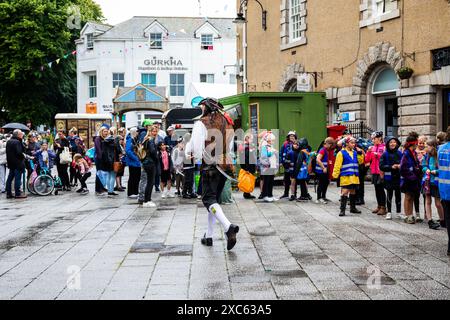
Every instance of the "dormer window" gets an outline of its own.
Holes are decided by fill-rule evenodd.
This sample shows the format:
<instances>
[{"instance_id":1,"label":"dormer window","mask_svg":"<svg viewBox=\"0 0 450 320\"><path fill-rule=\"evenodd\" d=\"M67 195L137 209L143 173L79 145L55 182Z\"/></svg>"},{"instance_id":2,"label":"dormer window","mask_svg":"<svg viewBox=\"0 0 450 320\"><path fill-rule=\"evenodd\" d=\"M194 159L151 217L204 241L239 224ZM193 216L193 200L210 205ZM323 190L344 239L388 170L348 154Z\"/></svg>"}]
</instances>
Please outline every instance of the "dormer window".
<instances>
[{"instance_id":1,"label":"dormer window","mask_svg":"<svg viewBox=\"0 0 450 320\"><path fill-rule=\"evenodd\" d=\"M162 33L150 33L150 49L162 49Z\"/></svg>"},{"instance_id":2,"label":"dormer window","mask_svg":"<svg viewBox=\"0 0 450 320\"><path fill-rule=\"evenodd\" d=\"M94 49L94 38L92 33L88 33L90 34L86 34L86 46L88 50L90 50Z\"/></svg>"},{"instance_id":3,"label":"dormer window","mask_svg":"<svg viewBox=\"0 0 450 320\"><path fill-rule=\"evenodd\" d=\"M201 49L204 50L212 50L214 49L213 42L213 34L202 34L201 37Z\"/></svg>"}]
</instances>

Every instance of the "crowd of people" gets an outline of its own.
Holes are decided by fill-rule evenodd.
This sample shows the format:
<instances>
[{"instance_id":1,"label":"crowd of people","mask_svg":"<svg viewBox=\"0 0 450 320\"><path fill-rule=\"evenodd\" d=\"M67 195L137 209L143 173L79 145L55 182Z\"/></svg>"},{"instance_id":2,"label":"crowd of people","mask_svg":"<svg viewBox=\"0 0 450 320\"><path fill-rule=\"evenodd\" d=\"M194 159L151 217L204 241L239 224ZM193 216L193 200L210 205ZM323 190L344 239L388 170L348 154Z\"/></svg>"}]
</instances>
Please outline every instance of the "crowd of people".
<instances>
[{"instance_id":1,"label":"crowd of people","mask_svg":"<svg viewBox=\"0 0 450 320\"><path fill-rule=\"evenodd\" d=\"M391 221L396 214L408 224L426 221L430 229L446 228L449 220L450 202L450 129L447 133L441 132L432 140L411 131L403 145L398 138L389 136L385 138L381 131L373 132L370 143L361 139L355 139L348 130L340 138L327 137L317 150L313 150L306 138L299 138L294 131L289 132L280 150L276 150L277 137L270 131L265 131L256 136L248 132L241 143L236 140L230 153L242 169L260 177L259 185L261 192L258 199L268 203L282 199L303 202L312 201L321 205L328 204L327 192L330 182L334 180L341 189L339 216L344 217L349 204L351 214L362 214L357 207L365 204L364 184L369 171L375 191L377 206L372 212ZM22 199L27 197L21 189L22 174L26 173L28 180L33 170L32 163L41 169L51 170L55 166L64 191L69 192L76 186L78 193L85 195L89 193L86 182L92 175L93 162L96 166L95 191L97 196L107 195L114 198L126 190L129 199L134 199L143 207L157 207L152 200L153 189L161 194L161 199L180 197L187 199L197 199L202 192L202 179L196 179L201 162L195 155L192 142L176 136L173 125L163 132L160 121L145 120L140 128L116 128L103 125L94 139L94 154L90 154L75 128L70 129L67 136L63 130L59 131L50 145L46 139L35 132L30 132L26 138L22 131L16 130L9 136L2 136L0 140L0 190L10 198ZM275 177L279 172L283 173L284 192L280 199L276 199L273 192ZM219 203L230 203L232 183L227 180ZM309 191L312 180L317 186L315 201ZM122 181L127 166L129 174L127 186L123 186ZM432 210L433 201L439 218L433 219ZM251 200L257 198L249 193L244 193L243 198ZM420 214L421 204L424 209L424 218ZM12 191L12 180L16 183Z\"/></svg>"}]
</instances>

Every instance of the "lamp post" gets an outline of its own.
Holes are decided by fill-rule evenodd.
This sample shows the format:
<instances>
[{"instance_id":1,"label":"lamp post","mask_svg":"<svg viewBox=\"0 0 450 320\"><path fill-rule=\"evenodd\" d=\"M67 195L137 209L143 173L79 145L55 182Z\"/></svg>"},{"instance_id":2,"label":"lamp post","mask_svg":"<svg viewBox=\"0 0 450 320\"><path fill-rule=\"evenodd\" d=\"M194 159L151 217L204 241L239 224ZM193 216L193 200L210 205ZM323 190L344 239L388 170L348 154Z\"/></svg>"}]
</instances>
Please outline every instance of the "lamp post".
<instances>
[{"instance_id":1,"label":"lamp post","mask_svg":"<svg viewBox=\"0 0 450 320\"><path fill-rule=\"evenodd\" d=\"M242 86L242 90L245 94L248 90L247 85L248 87L247 70L247 21L246 16L248 4L249 0L242 0L240 3L239 10L236 17L233 21L233 23L236 23L239 28L243 28L238 32L242 34L242 52L243 50L242 59L243 75ZM267 29L267 12L264 8L259 0L255 0L261 8L262 12L262 28L265 32Z\"/></svg>"}]
</instances>

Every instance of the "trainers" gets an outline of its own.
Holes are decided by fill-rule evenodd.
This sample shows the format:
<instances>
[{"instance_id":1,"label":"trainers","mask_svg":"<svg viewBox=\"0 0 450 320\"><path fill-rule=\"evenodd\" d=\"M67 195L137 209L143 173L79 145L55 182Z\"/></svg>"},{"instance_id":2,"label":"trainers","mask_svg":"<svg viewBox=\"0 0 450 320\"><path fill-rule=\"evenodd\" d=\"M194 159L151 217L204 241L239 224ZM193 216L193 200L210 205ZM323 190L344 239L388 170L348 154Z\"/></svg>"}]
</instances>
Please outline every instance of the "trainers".
<instances>
[{"instance_id":1,"label":"trainers","mask_svg":"<svg viewBox=\"0 0 450 320\"><path fill-rule=\"evenodd\" d=\"M85 189L81 188L77 190L76 193L80 193Z\"/></svg>"},{"instance_id":2,"label":"trainers","mask_svg":"<svg viewBox=\"0 0 450 320\"><path fill-rule=\"evenodd\" d=\"M405 223L410 224L415 224L416 220L415 222L415 219L413 215L409 216L408 215L405 219Z\"/></svg>"},{"instance_id":3,"label":"trainers","mask_svg":"<svg viewBox=\"0 0 450 320\"><path fill-rule=\"evenodd\" d=\"M264 198L262 194L260 194L258 198L258 200L263 200Z\"/></svg>"},{"instance_id":4,"label":"trainers","mask_svg":"<svg viewBox=\"0 0 450 320\"><path fill-rule=\"evenodd\" d=\"M23 194L17 195L14 197L17 199L23 199L27 198L27 195L26 195L22 193Z\"/></svg>"},{"instance_id":5,"label":"trainers","mask_svg":"<svg viewBox=\"0 0 450 320\"><path fill-rule=\"evenodd\" d=\"M425 220L423 219L419 216L421 215L416 213L415 215L415 219L416 223L421 223Z\"/></svg>"},{"instance_id":6,"label":"trainers","mask_svg":"<svg viewBox=\"0 0 450 320\"><path fill-rule=\"evenodd\" d=\"M239 231L239 227L237 225L231 224L227 232L225 232L225 236L227 241L227 250L231 250L235 245L237 240L236 239L236 235Z\"/></svg>"},{"instance_id":7,"label":"trainers","mask_svg":"<svg viewBox=\"0 0 450 320\"><path fill-rule=\"evenodd\" d=\"M296 200L296 196L295 195L291 195L289 199L289 201L295 201Z\"/></svg>"},{"instance_id":8,"label":"trainers","mask_svg":"<svg viewBox=\"0 0 450 320\"><path fill-rule=\"evenodd\" d=\"M211 238L206 238L206 234L204 234L203 238L201 240L201 244L207 246L213 246L213 239Z\"/></svg>"},{"instance_id":9,"label":"trainers","mask_svg":"<svg viewBox=\"0 0 450 320\"><path fill-rule=\"evenodd\" d=\"M273 198L265 197L263 198L264 202L269 202L267 203L273 202Z\"/></svg>"},{"instance_id":10,"label":"trainers","mask_svg":"<svg viewBox=\"0 0 450 320\"><path fill-rule=\"evenodd\" d=\"M108 192L108 196L118 196L119 194L115 192Z\"/></svg>"},{"instance_id":11,"label":"trainers","mask_svg":"<svg viewBox=\"0 0 450 320\"><path fill-rule=\"evenodd\" d=\"M165 191L163 191L161 197L163 199L165 199L167 196L167 192Z\"/></svg>"},{"instance_id":12,"label":"trainers","mask_svg":"<svg viewBox=\"0 0 450 320\"><path fill-rule=\"evenodd\" d=\"M428 223L430 229L435 230L439 229L440 227L440 223L437 223L437 222L433 220L429 220Z\"/></svg>"},{"instance_id":13,"label":"trainers","mask_svg":"<svg viewBox=\"0 0 450 320\"><path fill-rule=\"evenodd\" d=\"M128 198L133 199L137 199L138 197L138 195L131 195L129 196L128 197Z\"/></svg>"},{"instance_id":14,"label":"trainers","mask_svg":"<svg viewBox=\"0 0 450 320\"><path fill-rule=\"evenodd\" d=\"M156 207L156 204L154 202L150 201L149 202L145 202L143 205L144 208L152 208Z\"/></svg>"},{"instance_id":15,"label":"trainers","mask_svg":"<svg viewBox=\"0 0 450 320\"><path fill-rule=\"evenodd\" d=\"M388 220L392 220L392 213L387 213L385 219Z\"/></svg>"},{"instance_id":16,"label":"trainers","mask_svg":"<svg viewBox=\"0 0 450 320\"><path fill-rule=\"evenodd\" d=\"M289 198L289 195L288 194L284 194L279 198L281 199L285 198Z\"/></svg>"},{"instance_id":17,"label":"trainers","mask_svg":"<svg viewBox=\"0 0 450 320\"><path fill-rule=\"evenodd\" d=\"M325 200L327 199L319 199L319 202L322 204L327 204L329 203Z\"/></svg>"},{"instance_id":18,"label":"trainers","mask_svg":"<svg viewBox=\"0 0 450 320\"><path fill-rule=\"evenodd\" d=\"M89 190L85 189L84 189L79 193L82 195L87 195L89 192Z\"/></svg>"},{"instance_id":19,"label":"trainers","mask_svg":"<svg viewBox=\"0 0 450 320\"><path fill-rule=\"evenodd\" d=\"M296 200L299 202L305 202L310 200L309 197L300 197Z\"/></svg>"}]
</instances>

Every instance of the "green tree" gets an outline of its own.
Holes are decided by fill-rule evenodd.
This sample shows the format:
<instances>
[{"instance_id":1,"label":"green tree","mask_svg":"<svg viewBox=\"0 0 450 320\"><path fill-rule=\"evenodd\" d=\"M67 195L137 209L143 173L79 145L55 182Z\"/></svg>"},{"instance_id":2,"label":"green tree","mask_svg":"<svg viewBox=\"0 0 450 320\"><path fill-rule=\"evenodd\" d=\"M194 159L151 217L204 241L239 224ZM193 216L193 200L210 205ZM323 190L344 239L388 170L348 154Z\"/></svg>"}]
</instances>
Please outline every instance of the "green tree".
<instances>
[{"instance_id":1,"label":"green tree","mask_svg":"<svg viewBox=\"0 0 450 320\"><path fill-rule=\"evenodd\" d=\"M74 40L78 38L80 30L69 24L70 16L75 12L71 9L74 5L78 6L81 15L80 28L89 20L102 21L102 15L100 7L91 0L0 0L0 108L10 121L23 122L30 118L34 124L52 124L55 112L76 112L76 58L69 53L75 50ZM60 64L54 62L50 69L47 63L61 58Z\"/></svg>"}]
</instances>

